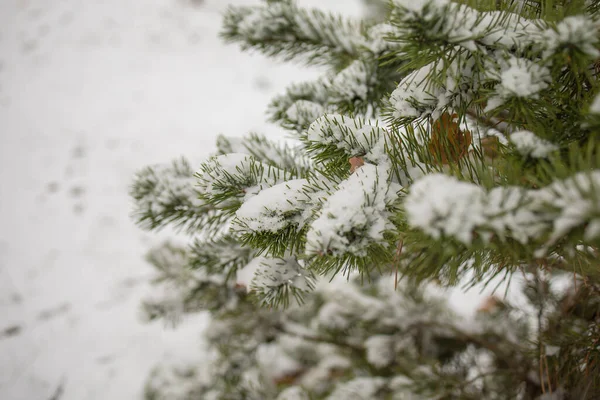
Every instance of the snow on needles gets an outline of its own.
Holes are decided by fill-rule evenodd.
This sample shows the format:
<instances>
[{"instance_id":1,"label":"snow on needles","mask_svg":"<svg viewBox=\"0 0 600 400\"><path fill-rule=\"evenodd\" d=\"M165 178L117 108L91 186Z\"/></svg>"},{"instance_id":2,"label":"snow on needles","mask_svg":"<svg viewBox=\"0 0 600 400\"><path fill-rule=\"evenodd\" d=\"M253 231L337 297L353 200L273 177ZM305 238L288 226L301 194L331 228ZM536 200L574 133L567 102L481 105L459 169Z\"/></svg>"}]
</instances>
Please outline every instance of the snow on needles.
<instances>
[{"instance_id":1,"label":"snow on needles","mask_svg":"<svg viewBox=\"0 0 600 400\"><path fill-rule=\"evenodd\" d=\"M353 99L357 99L366 100L369 95L369 88L376 83L376 76L365 62L361 60L355 60L347 67L335 76L330 89L334 100Z\"/></svg>"},{"instance_id":2,"label":"snow on needles","mask_svg":"<svg viewBox=\"0 0 600 400\"><path fill-rule=\"evenodd\" d=\"M313 122L318 118L324 114L325 108L320 104L313 102L305 100L298 100L291 105L286 111L286 117L291 121L301 126L309 125Z\"/></svg>"},{"instance_id":3,"label":"snow on needles","mask_svg":"<svg viewBox=\"0 0 600 400\"><path fill-rule=\"evenodd\" d=\"M596 170L588 173L579 173L567 179L557 181L542 189L528 190L517 187L497 187L488 192L478 185L460 181L454 177L438 174L427 175L414 183L405 199L404 206L409 224L437 239L445 235L453 238L467 245L471 245L476 235L485 241L489 241L493 237L503 240L508 237L524 244L547 237L536 254L542 257L550 246L572 230L581 227L585 227L583 234L586 240L597 239L600 235L600 203L597 199L600 192L600 171Z\"/></svg>"},{"instance_id":4,"label":"snow on needles","mask_svg":"<svg viewBox=\"0 0 600 400\"><path fill-rule=\"evenodd\" d=\"M241 231L262 232L270 232L274 233L290 225L296 225L302 228L305 218L303 212L307 207L309 200L303 189L308 183L306 179L297 179L285 182L263 190L243 203L236 213L237 218L236 223L236 229Z\"/></svg>"},{"instance_id":5,"label":"snow on needles","mask_svg":"<svg viewBox=\"0 0 600 400\"><path fill-rule=\"evenodd\" d=\"M358 256L366 256L368 247L373 244L384 244L383 232L391 228L390 213L387 209L388 205L396 198L396 185L387 183L387 172L380 167L367 164L356 170L347 180L341 183L338 188L325 202L321 210L320 215L311 225L307 234L306 253L311 254L317 254L330 252L335 255L348 253Z\"/></svg>"},{"instance_id":6,"label":"snow on needles","mask_svg":"<svg viewBox=\"0 0 600 400\"><path fill-rule=\"evenodd\" d=\"M384 129L378 126L374 126L367 124L362 120L358 118L353 118L337 114L326 114L315 121L311 124L307 132L307 137L309 141L319 143L332 145L345 150L348 154L355 155L359 154L363 155L367 153L376 146L384 134Z\"/></svg>"},{"instance_id":7,"label":"snow on needles","mask_svg":"<svg viewBox=\"0 0 600 400\"><path fill-rule=\"evenodd\" d=\"M474 229L485 222L483 215L484 200L485 192L479 187L442 174L431 174L415 182L405 200L404 206L406 211L409 224L413 226L421 228L424 232L437 239L444 235L449 235L466 244L471 244Z\"/></svg>"},{"instance_id":8,"label":"snow on needles","mask_svg":"<svg viewBox=\"0 0 600 400\"><path fill-rule=\"evenodd\" d=\"M251 156L246 154L232 153L213 157L203 164L201 168L196 174L199 185L199 192L205 197L212 198L216 198L225 194L234 189L245 195L244 196L246 200L260 192L263 188L272 186L285 178L283 170L261 163Z\"/></svg>"},{"instance_id":9,"label":"snow on needles","mask_svg":"<svg viewBox=\"0 0 600 400\"><path fill-rule=\"evenodd\" d=\"M600 51L598 48L600 41L599 35L600 25L588 17L580 15L578 16L570 16L565 18L557 24L556 29L549 29L545 32L546 46L546 57L565 47L574 47L583 53L593 58L600 57Z\"/></svg>"},{"instance_id":10,"label":"snow on needles","mask_svg":"<svg viewBox=\"0 0 600 400\"><path fill-rule=\"evenodd\" d=\"M510 140L521 155L526 156L530 156L534 158L545 158L552 152L557 150L559 147L552 143L540 138L530 131L518 131L510 134Z\"/></svg>"},{"instance_id":11,"label":"snow on needles","mask_svg":"<svg viewBox=\"0 0 600 400\"><path fill-rule=\"evenodd\" d=\"M485 111L490 111L504 104L506 100L513 98L537 98L540 91L547 88L551 78L549 69L524 58L511 57L507 60L499 60L496 68L490 67L489 78L500 82L495 86L496 95L489 99Z\"/></svg>"}]
</instances>

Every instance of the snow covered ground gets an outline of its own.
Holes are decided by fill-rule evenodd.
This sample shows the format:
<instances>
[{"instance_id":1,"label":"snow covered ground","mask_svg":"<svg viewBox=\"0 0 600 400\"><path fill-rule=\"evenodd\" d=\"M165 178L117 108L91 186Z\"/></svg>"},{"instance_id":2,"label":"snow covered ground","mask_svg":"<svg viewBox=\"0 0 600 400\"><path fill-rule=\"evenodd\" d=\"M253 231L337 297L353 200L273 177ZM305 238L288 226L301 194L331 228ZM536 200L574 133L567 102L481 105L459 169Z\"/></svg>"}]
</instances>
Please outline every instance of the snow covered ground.
<instances>
[{"instance_id":1,"label":"snow covered ground","mask_svg":"<svg viewBox=\"0 0 600 400\"><path fill-rule=\"evenodd\" d=\"M134 172L147 164L168 161L182 154L197 161L212 151L215 134L241 135L252 130L280 136L280 131L264 124L264 111L269 99L291 81L300 81L312 74L298 67L277 65L263 58L240 53L235 46L224 46L217 37L221 13L229 3L251 4L258 0L1 0L0 5L0 400L50 400L61 386L61 400L138 399L145 376L154 364L195 353L204 316L187 319L176 331L159 324L144 325L139 322L139 301L150 289L148 281L152 271L141 258L146 250L161 238L140 231L130 222L127 189ZM299 3L331 8L358 15L360 8L357 0L306 0Z\"/></svg>"}]
</instances>

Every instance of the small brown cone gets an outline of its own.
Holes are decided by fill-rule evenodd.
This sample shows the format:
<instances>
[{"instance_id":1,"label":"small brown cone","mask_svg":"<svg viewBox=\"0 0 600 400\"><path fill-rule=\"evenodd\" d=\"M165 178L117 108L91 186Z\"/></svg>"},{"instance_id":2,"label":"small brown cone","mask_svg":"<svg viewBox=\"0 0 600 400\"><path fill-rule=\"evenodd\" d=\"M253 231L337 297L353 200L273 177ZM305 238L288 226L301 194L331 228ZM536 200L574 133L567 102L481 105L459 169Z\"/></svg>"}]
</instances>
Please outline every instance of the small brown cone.
<instances>
[{"instance_id":1,"label":"small brown cone","mask_svg":"<svg viewBox=\"0 0 600 400\"><path fill-rule=\"evenodd\" d=\"M468 150L472 140L472 136L470 132L466 130L461 130L456 120L457 116L456 114L443 113L432 125L431 135L431 139L429 143L429 149L432 155L438 157L442 164L447 164L456 162L468 154Z\"/></svg>"}]
</instances>

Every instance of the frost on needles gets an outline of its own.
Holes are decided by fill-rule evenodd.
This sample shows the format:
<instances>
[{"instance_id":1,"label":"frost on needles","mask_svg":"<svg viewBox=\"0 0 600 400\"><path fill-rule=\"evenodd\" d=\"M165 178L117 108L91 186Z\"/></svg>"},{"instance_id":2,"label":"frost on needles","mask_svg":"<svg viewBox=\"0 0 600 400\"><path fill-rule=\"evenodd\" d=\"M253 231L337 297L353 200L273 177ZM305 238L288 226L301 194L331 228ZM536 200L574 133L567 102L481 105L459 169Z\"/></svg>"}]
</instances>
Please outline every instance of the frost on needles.
<instances>
[{"instance_id":1,"label":"frost on needles","mask_svg":"<svg viewBox=\"0 0 600 400\"><path fill-rule=\"evenodd\" d=\"M141 170L132 187L135 220L146 230L172 224L194 237L189 249L167 244L154 250L148 260L157 268L157 284L163 294L145 302L146 316L174 321L183 314L209 309L213 318L204 336L212 353L211 362L155 369L146 386L147 399L382 399L600 399L600 148L596 137L600 131L600 9L594 1L392 0L369 19L355 21L315 9L303 9L291 0L271 0L256 6L231 7L224 16L223 39L276 59L320 66L324 74L314 81L293 83L268 106L268 117L295 140L280 144L255 133L239 138L219 136L216 154L198 165L195 174L186 160ZM484 301L473 315L456 314L443 299L447 288L496 284L510 282L514 299L498 293ZM381 9L381 2L370 0L371 9Z\"/></svg>"}]
</instances>

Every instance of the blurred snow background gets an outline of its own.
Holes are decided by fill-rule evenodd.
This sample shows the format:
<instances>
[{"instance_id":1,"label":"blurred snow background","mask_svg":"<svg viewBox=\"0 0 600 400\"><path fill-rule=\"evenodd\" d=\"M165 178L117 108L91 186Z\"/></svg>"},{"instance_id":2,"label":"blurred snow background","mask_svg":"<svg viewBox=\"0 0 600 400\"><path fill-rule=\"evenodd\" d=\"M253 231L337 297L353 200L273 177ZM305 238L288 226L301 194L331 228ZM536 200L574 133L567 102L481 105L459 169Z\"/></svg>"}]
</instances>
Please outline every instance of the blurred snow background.
<instances>
[{"instance_id":1,"label":"blurred snow background","mask_svg":"<svg viewBox=\"0 0 600 400\"><path fill-rule=\"evenodd\" d=\"M235 46L226 46L217 38L222 12L230 3L251 4L259 0L0 0L0 400L50 400L62 386L61 400L138 399L148 371L158 362L183 359L196 353L205 316L190 317L174 331L159 323L147 325L139 323L139 302L150 289L151 270L142 256L161 236L143 233L129 219L130 206L127 191L134 172L147 164L166 162L182 154L197 162L213 151L215 134L242 135L252 130L282 137L278 128L266 125L264 112L271 97L293 81L300 81L316 75L300 67L278 65L261 57L241 53ZM337 10L349 15L360 15L359 0L299 0L300 4Z\"/></svg>"}]
</instances>

